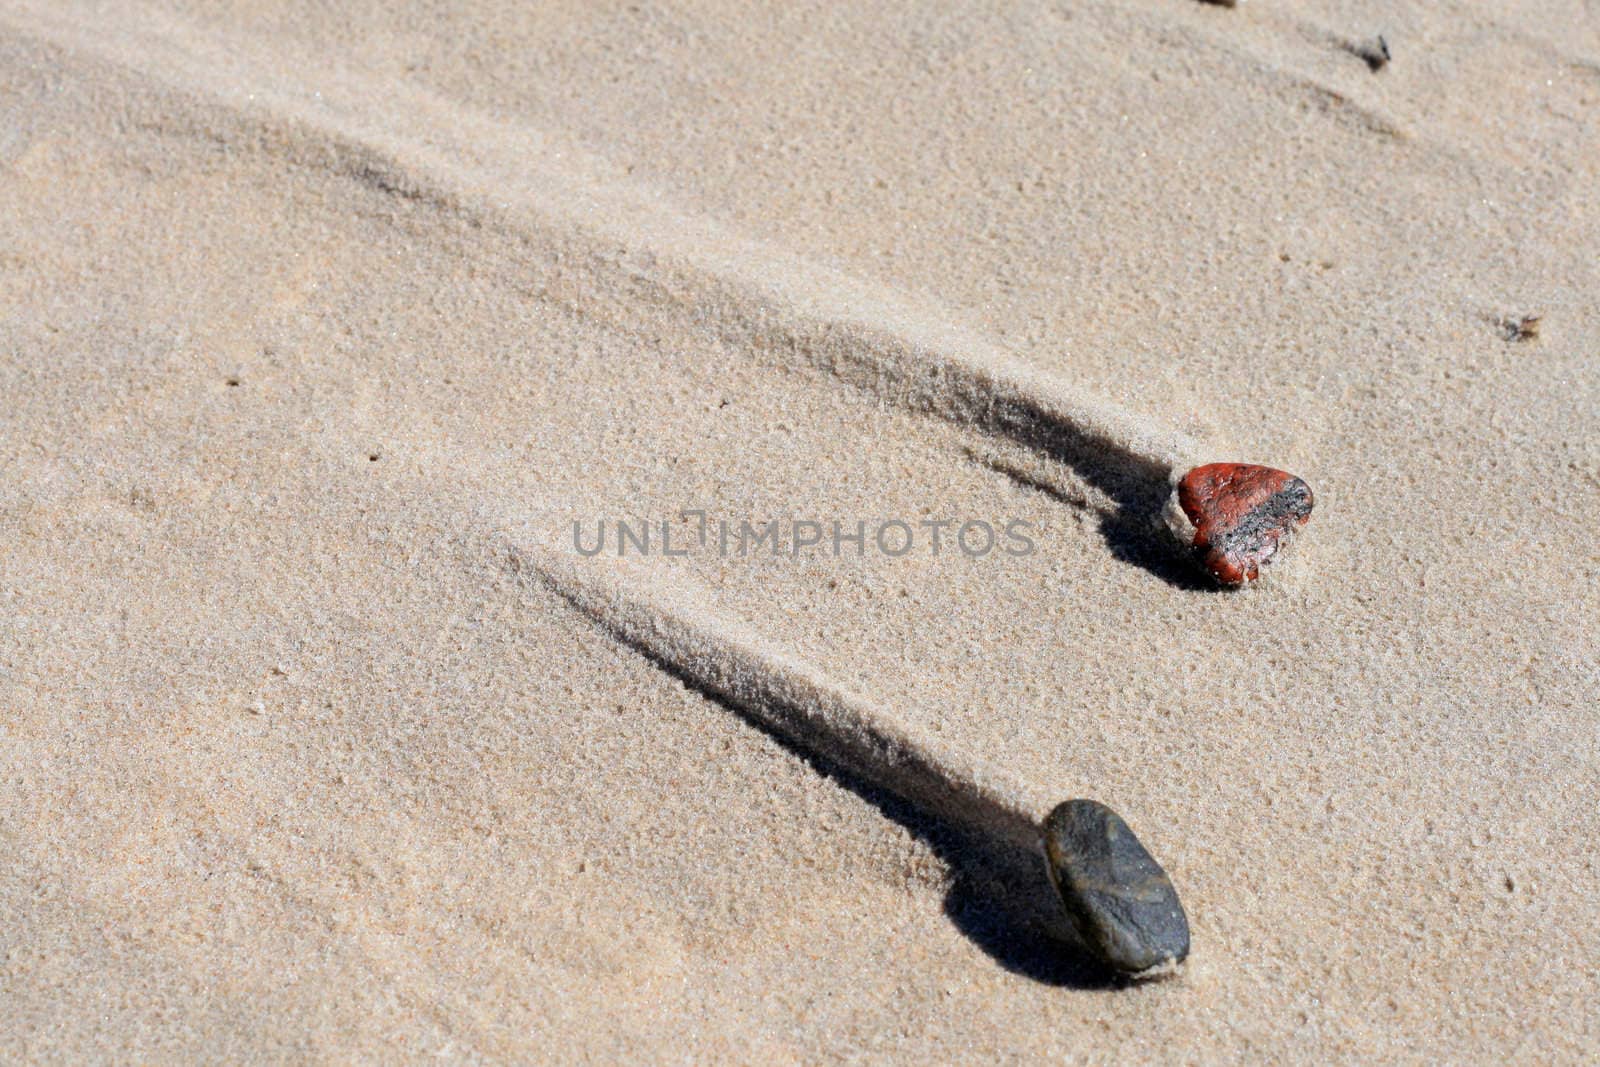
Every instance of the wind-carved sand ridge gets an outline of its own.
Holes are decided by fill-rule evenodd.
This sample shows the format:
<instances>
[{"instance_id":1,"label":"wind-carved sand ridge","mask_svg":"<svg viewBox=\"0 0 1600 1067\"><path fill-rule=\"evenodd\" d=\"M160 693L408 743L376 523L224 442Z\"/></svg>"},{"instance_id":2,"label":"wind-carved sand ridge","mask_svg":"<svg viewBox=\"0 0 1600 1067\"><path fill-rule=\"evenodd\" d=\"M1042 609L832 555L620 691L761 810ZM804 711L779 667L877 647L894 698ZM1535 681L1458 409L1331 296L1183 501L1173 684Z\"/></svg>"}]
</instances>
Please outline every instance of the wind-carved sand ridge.
<instances>
[{"instance_id":1,"label":"wind-carved sand ridge","mask_svg":"<svg viewBox=\"0 0 1600 1067\"><path fill-rule=\"evenodd\" d=\"M1109 969L1134 980L1173 974L1188 950L1188 927L1166 877L1155 867L1156 882L1127 895L1117 883L1089 883L1097 889L1164 910L1164 922L1181 930L1181 943L1148 943L1146 932L1133 939L1116 919L1116 934L1098 936L1079 926L1082 904L1077 895L1082 874L1065 876L1059 836L1061 813L1093 802L1080 800L1054 809L1038 790L1007 779L980 759L948 752L931 739L892 721L891 715L713 608L713 596L671 576L631 581L626 560L582 559L547 548L538 538L506 543L503 535L495 540L511 571L531 576L614 637L696 692L732 709L824 765L836 765L874 789L889 792L927 816L972 835L993 868L1012 887L1000 890L1009 911L1028 928L1081 946ZM1060 902L1041 910L1036 899L1047 874ZM1063 926L1062 915L1078 916Z\"/></svg>"},{"instance_id":2,"label":"wind-carved sand ridge","mask_svg":"<svg viewBox=\"0 0 1600 1067\"><path fill-rule=\"evenodd\" d=\"M715 597L671 575L641 575L626 561L601 558L587 560L551 548L531 537L503 542L501 549L514 572L529 575L621 641L692 687L727 704L803 750L837 764L939 818L1027 851L1040 852L1040 820L1052 804L1024 783L1008 781L983 761L944 751L936 742L898 724L872 703L768 641L751 628L710 608Z\"/></svg>"},{"instance_id":3,"label":"wind-carved sand ridge","mask_svg":"<svg viewBox=\"0 0 1600 1067\"><path fill-rule=\"evenodd\" d=\"M534 296L632 333L680 330L746 352L763 363L821 372L894 405L1005 436L1073 466L1124 505L1155 511L1174 477L1196 461L1201 449L1187 435L1028 364L977 331L960 325L961 313L815 263L664 204L609 165L565 148L554 152L545 135L477 113L410 87L385 85L382 92L405 94L408 129L375 129L347 118L339 99L370 97L375 87L353 74L324 83L315 98L274 88L271 76L212 42L187 38L183 49L135 24L126 27L132 51L110 43L103 27L76 26L41 15L51 42L134 71L146 96L156 78L196 91L217 106L202 109L162 94L138 121L162 135L205 139L242 153L267 152L301 165L341 174L412 207L457 215L475 229L511 232L519 237L517 282ZM148 69L151 55L167 58L159 74ZM22 36L38 36L37 25L13 27Z\"/></svg>"}]
</instances>

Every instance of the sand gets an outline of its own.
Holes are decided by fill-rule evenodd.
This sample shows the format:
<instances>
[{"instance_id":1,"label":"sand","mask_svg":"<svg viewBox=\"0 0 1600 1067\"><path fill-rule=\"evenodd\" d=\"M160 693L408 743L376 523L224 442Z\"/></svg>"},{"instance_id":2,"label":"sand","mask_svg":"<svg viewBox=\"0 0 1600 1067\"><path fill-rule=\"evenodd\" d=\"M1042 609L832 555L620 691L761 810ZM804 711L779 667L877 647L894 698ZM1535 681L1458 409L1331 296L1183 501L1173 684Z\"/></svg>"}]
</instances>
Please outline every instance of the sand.
<instances>
[{"instance_id":1,"label":"sand","mask_svg":"<svg viewBox=\"0 0 1600 1067\"><path fill-rule=\"evenodd\" d=\"M0 50L0 1056L16 1060L898 1061L1591 1060L1600 1054L1600 755L1599 556L1600 27L1583 4L1197 3L748 5L257 4L1 1ZM1195 949L1179 977L1129 989L1105 984L1061 935L1042 874L1009 818L1078 795L1120 811L1174 878L1189 912ZM1258 587L1227 595L1199 583L1151 521L1172 470L1196 459L1270 462L1310 481L1319 507L1292 559ZM719 552L686 508L723 522L1028 522L1034 553ZM581 557L570 537L600 521L668 522L686 556ZM895 797L894 745L929 754L942 790L931 810ZM1394 59L1376 73L1355 52L1382 32ZM1537 338L1510 340L1505 322L1541 315ZM829 748L849 722L867 724L858 749ZM795 744L781 725L835 715Z\"/></svg>"}]
</instances>

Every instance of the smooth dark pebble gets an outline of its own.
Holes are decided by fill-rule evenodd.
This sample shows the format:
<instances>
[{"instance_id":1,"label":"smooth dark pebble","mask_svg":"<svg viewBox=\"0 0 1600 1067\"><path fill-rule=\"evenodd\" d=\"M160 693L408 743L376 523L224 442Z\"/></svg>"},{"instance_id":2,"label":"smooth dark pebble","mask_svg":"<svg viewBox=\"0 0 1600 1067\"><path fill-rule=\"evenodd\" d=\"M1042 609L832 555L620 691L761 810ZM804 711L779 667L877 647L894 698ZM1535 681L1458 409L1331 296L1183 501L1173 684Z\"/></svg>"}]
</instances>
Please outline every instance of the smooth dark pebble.
<instances>
[{"instance_id":1,"label":"smooth dark pebble","mask_svg":"<svg viewBox=\"0 0 1600 1067\"><path fill-rule=\"evenodd\" d=\"M1044 843L1048 871L1068 917L1083 944L1104 966L1122 975L1136 975L1185 960L1191 945L1186 915L1170 879L1117 814L1095 800L1074 799L1057 806L1044 821Z\"/></svg>"}]
</instances>

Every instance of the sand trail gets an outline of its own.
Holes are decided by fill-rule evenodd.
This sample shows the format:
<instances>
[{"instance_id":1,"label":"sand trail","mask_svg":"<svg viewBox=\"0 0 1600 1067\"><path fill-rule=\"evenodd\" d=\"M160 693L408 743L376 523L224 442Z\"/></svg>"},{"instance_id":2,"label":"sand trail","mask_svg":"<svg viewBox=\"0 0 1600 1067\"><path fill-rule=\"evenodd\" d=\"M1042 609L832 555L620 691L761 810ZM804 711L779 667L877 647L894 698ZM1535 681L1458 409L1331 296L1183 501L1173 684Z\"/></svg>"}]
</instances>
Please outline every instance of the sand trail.
<instances>
[{"instance_id":1,"label":"sand trail","mask_svg":"<svg viewBox=\"0 0 1600 1067\"><path fill-rule=\"evenodd\" d=\"M187 99L173 115L153 101L142 120L158 131L249 152L265 151L294 164L340 174L400 200L419 201L478 227L509 228L524 240L521 284L534 296L634 333L669 330L701 335L779 367L820 371L892 405L999 433L1074 465L1145 504L1205 453L1188 435L1034 367L962 323L962 313L820 264L676 209L602 162L523 125L513 126L417 89L396 109L406 122L380 130L348 116L339 94L357 102L379 91L354 73L341 72L310 100L296 87L283 87L246 57L220 52L221 42L185 36L183 51L131 20L111 45L102 23L86 26L61 15L13 25L23 35L48 25L48 40L137 71L141 93L161 85L199 91L211 106L195 109ZM162 65L149 62L150 53L165 54Z\"/></svg>"},{"instance_id":2,"label":"sand trail","mask_svg":"<svg viewBox=\"0 0 1600 1067\"><path fill-rule=\"evenodd\" d=\"M886 789L940 818L1027 851L1039 849L1039 823L1052 804L991 768L980 756L952 753L877 709L874 705L717 610L714 596L665 575L651 580L617 560L579 561L571 552L524 540L509 549L509 558L610 633L689 685L729 704L806 751L850 769L875 788Z\"/></svg>"}]
</instances>

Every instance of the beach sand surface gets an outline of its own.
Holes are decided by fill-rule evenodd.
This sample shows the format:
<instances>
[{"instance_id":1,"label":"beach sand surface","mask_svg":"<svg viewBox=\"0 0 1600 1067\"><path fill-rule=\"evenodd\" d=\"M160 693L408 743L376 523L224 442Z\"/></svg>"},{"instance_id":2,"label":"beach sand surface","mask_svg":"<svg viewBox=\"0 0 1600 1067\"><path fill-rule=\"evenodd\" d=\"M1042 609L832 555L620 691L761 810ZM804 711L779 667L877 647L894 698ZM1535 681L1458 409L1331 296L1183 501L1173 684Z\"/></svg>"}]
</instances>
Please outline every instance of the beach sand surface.
<instances>
[{"instance_id":1,"label":"beach sand surface","mask_svg":"<svg viewBox=\"0 0 1600 1067\"><path fill-rule=\"evenodd\" d=\"M1600 1055L1600 654L1600 305L1600 22L1584 3L1252 2L737 4L258 3L0 0L0 1057L30 1062L451 1059L469 1061L1591 1061ZM1028 812L1080 795L1117 809L1171 874L1189 911L1194 953L1177 978L1130 988L1107 983L1068 942L1031 856L895 797L872 767L846 766L761 727L702 681L700 663L647 654L552 581L543 562L563 558L633 600L745 640L749 662L794 664ZM1210 590L1153 525L1164 456L1271 463L1310 482L1318 508L1289 562L1237 595ZM817 521L820 548L720 552L717 528ZM1026 522L1035 552L966 554L947 539L963 521ZM1041 430L1039 409L1110 419L1102 436ZM654 553L616 560L616 522L652 525ZM917 548L897 557L870 540L889 521L917 531ZM614 540L589 560L571 546L605 520ZM1381 32L1394 60L1375 72L1355 52ZM919 523L952 521L936 555ZM869 541L831 546L833 522Z\"/></svg>"}]
</instances>

